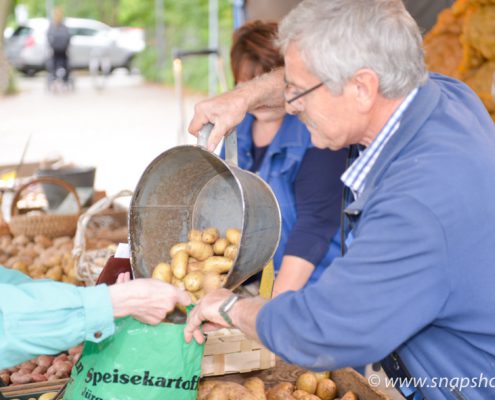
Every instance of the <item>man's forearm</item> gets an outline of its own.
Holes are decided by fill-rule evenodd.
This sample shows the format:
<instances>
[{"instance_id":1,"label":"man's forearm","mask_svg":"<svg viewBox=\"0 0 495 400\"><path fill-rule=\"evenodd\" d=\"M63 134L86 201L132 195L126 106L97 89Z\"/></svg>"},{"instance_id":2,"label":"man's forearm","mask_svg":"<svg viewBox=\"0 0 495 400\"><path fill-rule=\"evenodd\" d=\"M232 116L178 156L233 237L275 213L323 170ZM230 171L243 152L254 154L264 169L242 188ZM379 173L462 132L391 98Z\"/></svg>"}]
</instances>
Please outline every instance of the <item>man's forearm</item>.
<instances>
[{"instance_id":1,"label":"man's forearm","mask_svg":"<svg viewBox=\"0 0 495 400\"><path fill-rule=\"evenodd\" d=\"M284 95L285 86L284 79L284 68L279 68L262 75L252 80L239 85L236 90L243 93L247 102L247 108L249 112L261 106L278 107L283 107L285 102Z\"/></svg>"},{"instance_id":2,"label":"man's forearm","mask_svg":"<svg viewBox=\"0 0 495 400\"><path fill-rule=\"evenodd\" d=\"M266 302L267 301L259 297L255 297L253 298L248 298L240 300L235 304L230 313L231 318L235 327L239 328L247 336L254 339L259 340L256 329L256 320L258 313Z\"/></svg>"}]
</instances>

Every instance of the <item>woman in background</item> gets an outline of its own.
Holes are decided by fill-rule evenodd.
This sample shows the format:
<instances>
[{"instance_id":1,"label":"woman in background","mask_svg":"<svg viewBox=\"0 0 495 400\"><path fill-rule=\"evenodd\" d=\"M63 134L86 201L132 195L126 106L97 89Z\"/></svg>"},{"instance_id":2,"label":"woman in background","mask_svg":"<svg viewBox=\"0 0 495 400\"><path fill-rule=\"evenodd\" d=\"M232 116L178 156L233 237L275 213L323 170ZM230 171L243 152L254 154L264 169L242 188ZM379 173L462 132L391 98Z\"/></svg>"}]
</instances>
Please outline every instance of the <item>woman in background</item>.
<instances>
[{"instance_id":1,"label":"woman in background","mask_svg":"<svg viewBox=\"0 0 495 400\"><path fill-rule=\"evenodd\" d=\"M296 116L287 114L284 108L261 107L250 114L237 126L239 167L256 173L269 184L276 196L281 209L282 219L282 230L280 243L273 260L276 273L273 296L288 290L298 290L317 280L325 268L329 266L333 258L340 255L340 208L343 185L339 178L345 169L346 151L333 152L327 149L323 150L312 147L308 130ZM254 21L246 24L238 29L234 34L231 52L231 66L236 84L241 84L273 69L284 66L284 61L275 44L277 33L277 23Z\"/></svg>"}]
</instances>

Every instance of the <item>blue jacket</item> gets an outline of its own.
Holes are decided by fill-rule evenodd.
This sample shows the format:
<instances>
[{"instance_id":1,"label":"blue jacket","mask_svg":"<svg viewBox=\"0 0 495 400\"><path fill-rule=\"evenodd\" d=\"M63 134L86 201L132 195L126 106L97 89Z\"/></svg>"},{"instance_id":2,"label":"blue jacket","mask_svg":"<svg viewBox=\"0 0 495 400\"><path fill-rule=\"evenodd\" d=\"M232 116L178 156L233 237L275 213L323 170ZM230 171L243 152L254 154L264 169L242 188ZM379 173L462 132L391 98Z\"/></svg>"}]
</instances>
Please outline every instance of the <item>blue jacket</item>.
<instances>
[{"instance_id":1,"label":"blue jacket","mask_svg":"<svg viewBox=\"0 0 495 400\"><path fill-rule=\"evenodd\" d=\"M87 340L95 342L100 342L114 333L113 309L107 285L100 285L93 287L77 287L73 285L47 280L34 280L17 271L0 267L0 369L10 367L43 354L56 354ZM102 336L95 336L95 332L100 332Z\"/></svg>"},{"instance_id":2,"label":"blue jacket","mask_svg":"<svg viewBox=\"0 0 495 400\"><path fill-rule=\"evenodd\" d=\"M257 318L257 332L264 344L287 361L315 369L333 369L346 366L358 366L381 360L396 348L410 375L429 379L422 391L428 399L495 399L495 379L491 380L492 388L470 387L460 391L464 397L456 397L445 385L445 379L455 386L461 378L468 378L471 386L477 386L476 380L495 378L495 127L482 103L465 84L433 73L403 115L399 129L387 144L367 178L364 193L348 209L355 219L354 238L345 257L337 258L310 290L284 293L263 307Z\"/></svg>"},{"instance_id":3,"label":"blue jacket","mask_svg":"<svg viewBox=\"0 0 495 400\"><path fill-rule=\"evenodd\" d=\"M280 268L285 251L287 241L291 231L297 220L297 214L294 184L307 149L311 147L310 135L304 124L295 116L286 114L282 124L267 151L260 167L258 175L269 184L277 199L281 210L282 222L281 237L280 242L274 257L274 266L277 273ZM252 134L252 125L255 118L249 113L237 127L238 149L238 163L240 168L250 169L253 163L252 150L253 143ZM338 229L329 245L328 250L313 272L308 283L314 283L320 276L325 268L329 266L333 259L340 254L340 233Z\"/></svg>"}]
</instances>

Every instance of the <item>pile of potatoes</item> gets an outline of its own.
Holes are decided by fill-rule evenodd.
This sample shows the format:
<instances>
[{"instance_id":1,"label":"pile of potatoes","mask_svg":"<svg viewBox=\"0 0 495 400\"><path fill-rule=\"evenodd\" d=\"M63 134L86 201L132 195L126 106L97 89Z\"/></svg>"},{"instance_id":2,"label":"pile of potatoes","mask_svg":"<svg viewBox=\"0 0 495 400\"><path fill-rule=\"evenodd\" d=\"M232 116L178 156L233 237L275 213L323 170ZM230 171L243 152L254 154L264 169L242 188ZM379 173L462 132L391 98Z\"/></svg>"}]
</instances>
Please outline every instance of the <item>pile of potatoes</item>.
<instances>
[{"instance_id":1,"label":"pile of potatoes","mask_svg":"<svg viewBox=\"0 0 495 400\"><path fill-rule=\"evenodd\" d=\"M79 285L84 284L77 279L75 260L72 255L73 243L73 239L67 236L51 239L42 235L38 235L31 239L27 236L21 235L13 237L9 235L0 236L0 265L17 270L35 279L51 279L57 281ZM114 244L107 240L93 239L91 245L88 243L87 249L100 248L104 248ZM106 264L106 259L94 261L100 262L102 267Z\"/></svg>"},{"instance_id":2,"label":"pile of potatoes","mask_svg":"<svg viewBox=\"0 0 495 400\"><path fill-rule=\"evenodd\" d=\"M35 279L50 279L63 282L81 285L76 276L75 262L71 252L73 245L72 237L62 237L51 239L41 235L35 236L32 240L23 235L13 237L8 235L0 237L0 265L17 270Z\"/></svg>"},{"instance_id":3,"label":"pile of potatoes","mask_svg":"<svg viewBox=\"0 0 495 400\"><path fill-rule=\"evenodd\" d=\"M6 385L17 385L38 382L50 381L58 379L69 378L73 365L79 360L82 350L82 344L68 350L68 352L54 356L42 355L11 368L0 370L0 380Z\"/></svg>"},{"instance_id":4,"label":"pile of potatoes","mask_svg":"<svg viewBox=\"0 0 495 400\"><path fill-rule=\"evenodd\" d=\"M308 400L359 400L358 396L354 393L350 391L346 392L340 399L337 396L338 392L336 384L330 378L330 372L317 373L308 371L301 374L297 379L295 385L288 382L281 382L266 391L264 383L260 378L255 377L247 379L242 385L233 382L209 380L201 383L199 387L198 396L198 400Z\"/></svg>"},{"instance_id":5,"label":"pile of potatoes","mask_svg":"<svg viewBox=\"0 0 495 400\"><path fill-rule=\"evenodd\" d=\"M217 228L211 227L202 231L193 229L188 233L188 242L177 243L171 248L169 253L171 258L170 262L160 262L153 270L152 277L172 284L189 292L194 303L198 301L201 297L216 289L222 287L238 253L241 235L240 230L235 228L226 229L225 237L221 237Z\"/></svg>"}]
</instances>

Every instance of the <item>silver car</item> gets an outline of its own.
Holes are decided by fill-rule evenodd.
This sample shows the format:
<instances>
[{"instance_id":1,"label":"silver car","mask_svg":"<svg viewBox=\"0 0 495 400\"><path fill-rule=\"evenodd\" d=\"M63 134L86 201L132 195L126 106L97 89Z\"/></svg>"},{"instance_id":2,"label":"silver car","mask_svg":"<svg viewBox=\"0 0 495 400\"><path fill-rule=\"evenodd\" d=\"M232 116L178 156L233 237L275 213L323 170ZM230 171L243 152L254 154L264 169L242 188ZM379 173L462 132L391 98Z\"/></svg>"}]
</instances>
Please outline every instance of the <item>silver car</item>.
<instances>
[{"instance_id":1,"label":"silver car","mask_svg":"<svg viewBox=\"0 0 495 400\"><path fill-rule=\"evenodd\" d=\"M67 18L63 21L69 29L71 36L69 51L69 62L72 69L88 69L90 64L99 58L105 57L112 70L121 67L130 69L131 63L136 54L143 50L145 46L144 31L139 28L113 28L101 22L89 19ZM6 41L5 48L8 59L18 70L26 74L31 75L46 69L47 61L52 54L47 39L47 33L50 22L44 18L29 19L27 23L17 28Z\"/></svg>"}]
</instances>

